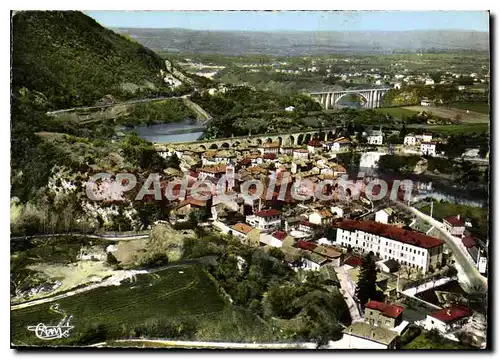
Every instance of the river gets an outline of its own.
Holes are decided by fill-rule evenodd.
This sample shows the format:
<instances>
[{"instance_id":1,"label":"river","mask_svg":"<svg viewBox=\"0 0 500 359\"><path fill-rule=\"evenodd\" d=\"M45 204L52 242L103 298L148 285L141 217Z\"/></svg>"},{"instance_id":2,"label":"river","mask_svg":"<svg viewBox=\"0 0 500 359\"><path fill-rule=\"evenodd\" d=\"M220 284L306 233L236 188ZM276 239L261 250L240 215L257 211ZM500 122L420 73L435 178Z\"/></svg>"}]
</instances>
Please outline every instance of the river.
<instances>
[{"instance_id":1,"label":"river","mask_svg":"<svg viewBox=\"0 0 500 359\"><path fill-rule=\"evenodd\" d=\"M416 175L416 174L407 179L413 180L415 190L412 196L412 201L422 200L423 199L429 197L439 200L477 207L482 207L488 204L488 200L487 195L483 195L479 193L474 193L457 189L445 184L430 181L428 177L424 175ZM358 172L362 172L367 176L373 176L377 177L376 170L378 166L377 162L381 156L387 154L380 152L364 152L361 156L357 170Z\"/></svg>"},{"instance_id":2,"label":"river","mask_svg":"<svg viewBox=\"0 0 500 359\"><path fill-rule=\"evenodd\" d=\"M117 130L126 133L136 132L141 138L153 143L165 144L175 142L190 142L198 140L203 135L204 127L195 121L185 120L186 121L175 123L168 123L149 125L150 126L144 125L136 126L132 128L128 128L122 127Z\"/></svg>"}]
</instances>

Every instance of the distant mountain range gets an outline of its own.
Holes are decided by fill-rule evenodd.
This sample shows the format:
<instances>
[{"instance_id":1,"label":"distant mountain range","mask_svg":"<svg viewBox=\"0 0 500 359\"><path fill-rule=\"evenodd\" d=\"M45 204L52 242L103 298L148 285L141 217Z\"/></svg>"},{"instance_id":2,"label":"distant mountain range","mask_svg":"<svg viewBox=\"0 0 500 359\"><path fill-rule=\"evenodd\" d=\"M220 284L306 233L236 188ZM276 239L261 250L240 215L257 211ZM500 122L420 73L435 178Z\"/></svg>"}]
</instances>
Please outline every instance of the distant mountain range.
<instances>
[{"instance_id":1,"label":"distant mountain range","mask_svg":"<svg viewBox=\"0 0 500 359\"><path fill-rule=\"evenodd\" d=\"M482 51L489 51L489 36L488 32L454 30L444 30L385 32L381 31L361 32L254 32L232 31L208 31L181 29L113 28L116 32L128 35L143 45L152 49L173 52L200 53L218 53L227 55L264 54L286 56L317 55L339 53L379 53L432 51L461 51L465 50Z\"/></svg>"}]
</instances>

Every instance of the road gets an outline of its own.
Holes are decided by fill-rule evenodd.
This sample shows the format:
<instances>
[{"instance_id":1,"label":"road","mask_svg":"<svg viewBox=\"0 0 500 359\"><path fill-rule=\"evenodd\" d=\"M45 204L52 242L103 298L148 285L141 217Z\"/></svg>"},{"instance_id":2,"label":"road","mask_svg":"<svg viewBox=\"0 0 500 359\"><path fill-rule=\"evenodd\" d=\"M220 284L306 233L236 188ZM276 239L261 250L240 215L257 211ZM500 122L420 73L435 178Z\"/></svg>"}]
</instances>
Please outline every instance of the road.
<instances>
[{"instance_id":1,"label":"road","mask_svg":"<svg viewBox=\"0 0 500 359\"><path fill-rule=\"evenodd\" d=\"M456 260L456 263L462 268L465 275L466 275L470 285L473 286L477 285L486 292L488 284L487 278L481 275L477 269L468 259L468 257L463 248L457 245L456 242L457 238L448 233L445 229L442 223L412 207L398 201L396 205L415 215L422 220L438 229L442 233L446 243L452 251Z\"/></svg>"},{"instance_id":2,"label":"road","mask_svg":"<svg viewBox=\"0 0 500 359\"><path fill-rule=\"evenodd\" d=\"M336 273L340 281L341 290L350 312L352 322L363 320L361 315L357 304L354 299L355 293L355 288L343 267L334 267Z\"/></svg>"},{"instance_id":3,"label":"road","mask_svg":"<svg viewBox=\"0 0 500 359\"><path fill-rule=\"evenodd\" d=\"M105 105L91 106L83 106L57 110L55 111L50 111L45 114L49 115L53 115L51 116L57 115L62 113L71 112L77 110L84 110L89 111L108 108L113 107L119 105L128 105L141 103L158 101L174 99L188 98L191 94L186 94L186 95L171 97L163 97L151 98L139 99L122 102Z\"/></svg>"},{"instance_id":4,"label":"road","mask_svg":"<svg viewBox=\"0 0 500 359\"><path fill-rule=\"evenodd\" d=\"M62 237L84 237L89 238L102 239L112 241L126 241L131 240L144 239L149 238L150 231L133 234L125 234L121 235L113 234L95 234L73 233L66 233L46 234L42 234L29 236L25 236L11 237L11 240L41 239L47 238Z\"/></svg>"},{"instance_id":5,"label":"road","mask_svg":"<svg viewBox=\"0 0 500 359\"><path fill-rule=\"evenodd\" d=\"M317 343L247 343L225 342L214 342L192 341L180 341L161 339L125 339L121 340L114 340L113 343L125 342L123 343L137 342L139 346L142 343L160 344L167 346L182 348L197 348L220 349L317 349ZM102 342L91 345L91 347L107 347L106 342Z\"/></svg>"}]
</instances>

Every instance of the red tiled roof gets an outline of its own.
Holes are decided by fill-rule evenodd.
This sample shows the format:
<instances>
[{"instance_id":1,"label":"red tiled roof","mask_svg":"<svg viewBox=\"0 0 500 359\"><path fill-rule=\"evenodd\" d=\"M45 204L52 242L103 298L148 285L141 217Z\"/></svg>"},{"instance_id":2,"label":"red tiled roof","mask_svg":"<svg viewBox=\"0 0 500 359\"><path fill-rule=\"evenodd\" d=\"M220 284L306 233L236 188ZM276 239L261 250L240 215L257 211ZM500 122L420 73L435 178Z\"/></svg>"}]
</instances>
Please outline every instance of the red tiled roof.
<instances>
[{"instance_id":1,"label":"red tiled roof","mask_svg":"<svg viewBox=\"0 0 500 359\"><path fill-rule=\"evenodd\" d=\"M272 142L268 143L264 143L262 146L262 147L267 148L278 148L280 147L279 142Z\"/></svg>"},{"instance_id":2,"label":"red tiled roof","mask_svg":"<svg viewBox=\"0 0 500 359\"><path fill-rule=\"evenodd\" d=\"M307 145L309 146L316 147L322 147L322 142L318 140L313 140L309 141Z\"/></svg>"},{"instance_id":3,"label":"red tiled roof","mask_svg":"<svg viewBox=\"0 0 500 359\"><path fill-rule=\"evenodd\" d=\"M255 213L256 216L263 217L269 217L276 216L280 215L281 212L277 210L273 209L269 209L271 210L266 210Z\"/></svg>"},{"instance_id":4,"label":"red tiled roof","mask_svg":"<svg viewBox=\"0 0 500 359\"><path fill-rule=\"evenodd\" d=\"M392 318L396 318L404 311L404 307L398 306L399 305L390 304L382 302L369 300L365 307L368 308L382 312L384 315Z\"/></svg>"},{"instance_id":5,"label":"red tiled roof","mask_svg":"<svg viewBox=\"0 0 500 359\"><path fill-rule=\"evenodd\" d=\"M281 241L282 241L286 238L287 234L286 232L282 231L277 231L273 233L272 236L280 240Z\"/></svg>"},{"instance_id":6,"label":"red tiled roof","mask_svg":"<svg viewBox=\"0 0 500 359\"><path fill-rule=\"evenodd\" d=\"M200 172L205 172L217 174L220 173L225 173L226 171L226 165L216 165L214 166L206 167L202 167L200 170Z\"/></svg>"},{"instance_id":7,"label":"red tiled roof","mask_svg":"<svg viewBox=\"0 0 500 359\"><path fill-rule=\"evenodd\" d=\"M359 221L355 220L345 219L337 224L337 227L346 230L353 231L357 230L379 235L387 238L412 245L423 248L433 248L441 245L445 242L440 239L426 235L422 233L407 230L394 226L372 221Z\"/></svg>"},{"instance_id":8,"label":"red tiled roof","mask_svg":"<svg viewBox=\"0 0 500 359\"><path fill-rule=\"evenodd\" d=\"M465 247L467 248L471 248L475 246L476 246L476 240L471 236L466 236L462 238L462 242Z\"/></svg>"},{"instance_id":9,"label":"red tiled roof","mask_svg":"<svg viewBox=\"0 0 500 359\"><path fill-rule=\"evenodd\" d=\"M336 172L340 172L345 173L347 172L344 166L343 166L339 164L334 165L336 166L332 166L332 169Z\"/></svg>"},{"instance_id":10,"label":"red tiled roof","mask_svg":"<svg viewBox=\"0 0 500 359\"><path fill-rule=\"evenodd\" d=\"M198 172L192 170L188 172L190 173L189 174L191 177L198 178L199 174Z\"/></svg>"},{"instance_id":11,"label":"red tiled roof","mask_svg":"<svg viewBox=\"0 0 500 359\"><path fill-rule=\"evenodd\" d=\"M465 222L464 221L460 219L459 215L457 216L450 216L443 218L454 227L461 227L465 226Z\"/></svg>"},{"instance_id":12,"label":"red tiled roof","mask_svg":"<svg viewBox=\"0 0 500 359\"><path fill-rule=\"evenodd\" d=\"M251 159L249 158L245 158L240 161L239 162L240 165L247 165L251 164Z\"/></svg>"},{"instance_id":13,"label":"red tiled roof","mask_svg":"<svg viewBox=\"0 0 500 359\"><path fill-rule=\"evenodd\" d=\"M335 143L350 143L350 140L344 137L340 137L342 138L338 138L333 141Z\"/></svg>"},{"instance_id":14,"label":"red tiled roof","mask_svg":"<svg viewBox=\"0 0 500 359\"><path fill-rule=\"evenodd\" d=\"M242 223L238 223L233 226L232 225L232 230L233 229L244 234L247 234L254 229L250 226L246 224Z\"/></svg>"},{"instance_id":15,"label":"red tiled roof","mask_svg":"<svg viewBox=\"0 0 500 359\"><path fill-rule=\"evenodd\" d=\"M323 217L333 217L332 213L328 210L323 210L318 213Z\"/></svg>"},{"instance_id":16,"label":"red tiled roof","mask_svg":"<svg viewBox=\"0 0 500 359\"><path fill-rule=\"evenodd\" d=\"M352 267L357 267L361 265L362 259L362 258L355 256L351 256L345 260L344 263Z\"/></svg>"},{"instance_id":17,"label":"red tiled roof","mask_svg":"<svg viewBox=\"0 0 500 359\"><path fill-rule=\"evenodd\" d=\"M301 224L305 226L313 228L317 227L317 225L308 221L309 220L304 220L300 222L302 223Z\"/></svg>"},{"instance_id":18,"label":"red tiled roof","mask_svg":"<svg viewBox=\"0 0 500 359\"><path fill-rule=\"evenodd\" d=\"M304 241L298 241L297 246L298 248L308 250L313 251L316 249L317 245L313 243Z\"/></svg>"},{"instance_id":19,"label":"red tiled roof","mask_svg":"<svg viewBox=\"0 0 500 359\"><path fill-rule=\"evenodd\" d=\"M197 200L193 198L187 198L186 200L181 202L177 207L177 208L181 208L182 207L190 204L191 205L199 207L202 207L206 205L206 201L198 200Z\"/></svg>"},{"instance_id":20,"label":"red tiled roof","mask_svg":"<svg viewBox=\"0 0 500 359\"><path fill-rule=\"evenodd\" d=\"M274 153L266 153L263 155L263 159L271 159L273 160L277 158L277 155Z\"/></svg>"},{"instance_id":21,"label":"red tiled roof","mask_svg":"<svg viewBox=\"0 0 500 359\"><path fill-rule=\"evenodd\" d=\"M470 316L472 313L469 308L464 306L453 305L448 308L444 308L438 311L433 312L428 314L431 316L443 322L450 322L454 321Z\"/></svg>"}]
</instances>

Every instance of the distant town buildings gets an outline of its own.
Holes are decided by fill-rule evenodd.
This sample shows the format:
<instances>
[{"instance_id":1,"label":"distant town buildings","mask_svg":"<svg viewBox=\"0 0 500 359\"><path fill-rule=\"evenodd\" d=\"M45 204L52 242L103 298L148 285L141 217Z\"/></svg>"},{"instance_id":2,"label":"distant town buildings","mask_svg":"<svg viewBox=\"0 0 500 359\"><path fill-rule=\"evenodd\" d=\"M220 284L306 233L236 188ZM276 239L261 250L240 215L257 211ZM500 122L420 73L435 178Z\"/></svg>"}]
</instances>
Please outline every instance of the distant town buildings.
<instances>
[{"instance_id":1,"label":"distant town buildings","mask_svg":"<svg viewBox=\"0 0 500 359\"><path fill-rule=\"evenodd\" d=\"M428 98L422 98L421 101L420 105L423 106L427 106L425 107L431 106L431 103Z\"/></svg>"},{"instance_id":2,"label":"distant town buildings","mask_svg":"<svg viewBox=\"0 0 500 359\"><path fill-rule=\"evenodd\" d=\"M411 134L409 134L404 137L404 145L407 146L414 146L416 143L416 139L415 135Z\"/></svg>"},{"instance_id":3,"label":"distant town buildings","mask_svg":"<svg viewBox=\"0 0 500 359\"><path fill-rule=\"evenodd\" d=\"M436 155L436 143L434 142L422 142L420 145L420 150L423 155L434 156Z\"/></svg>"},{"instance_id":4,"label":"distant town buildings","mask_svg":"<svg viewBox=\"0 0 500 359\"><path fill-rule=\"evenodd\" d=\"M368 133L366 138L368 143L368 144L381 145L383 144L383 134L381 130L373 130Z\"/></svg>"}]
</instances>

